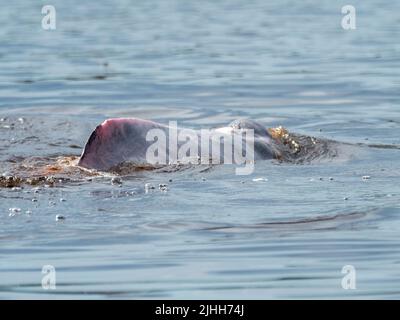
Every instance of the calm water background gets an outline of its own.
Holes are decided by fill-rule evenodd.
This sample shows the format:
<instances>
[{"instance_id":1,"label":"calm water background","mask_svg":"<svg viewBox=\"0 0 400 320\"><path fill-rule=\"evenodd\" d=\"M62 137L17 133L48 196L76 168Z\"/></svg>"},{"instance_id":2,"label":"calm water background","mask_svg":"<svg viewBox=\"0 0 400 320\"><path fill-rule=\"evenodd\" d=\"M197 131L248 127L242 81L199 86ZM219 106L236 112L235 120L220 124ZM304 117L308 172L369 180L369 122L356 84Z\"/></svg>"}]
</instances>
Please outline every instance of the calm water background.
<instances>
[{"instance_id":1,"label":"calm water background","mask_svg":"<svg viewBox=\"0 0 400 320\"><path fill-rule=\"evenodd\" d=\"M247 117L262 121L268 126L282 125L295 132L353 143L400 145L400 45L399 41L400 3L395 1L352 1L357 10L357 30L346 31L341 28L341 1L170 1L50 1L57 8L57 31L44 31L41 27L41 6L50 2L16 0L1 4L0 14L0 117L9 119L0 124L0 170L6 173L12 160L35 156L77 155L81 152L72 145L84 146L91 129L108 117L141 117L166 123L176 119L179 125L197 128L224 125L236 118ZM236 177L232 168L219 167L205 173L195 169L174 173L144 173L124 180L122 186L111 185L109 178L45 189L36 194L31 189L0 189L0 298L400 298L400 173L399 150L395 148L355 148L331 162L300 165L280 165L272 161L259 162L252 176ZM42 265L53 265L57 272L57 290L49 291L41 289ZM357 290L342 290L342 266L351 264L357 269ZM169 191L144 193L144 183L168 183ZM9 208L22 208L19 214L9 217ZM54 221L57 214L65 215L66 221ZM252 181L263 177L269 181Z\"/></svg>"}]
</instances>

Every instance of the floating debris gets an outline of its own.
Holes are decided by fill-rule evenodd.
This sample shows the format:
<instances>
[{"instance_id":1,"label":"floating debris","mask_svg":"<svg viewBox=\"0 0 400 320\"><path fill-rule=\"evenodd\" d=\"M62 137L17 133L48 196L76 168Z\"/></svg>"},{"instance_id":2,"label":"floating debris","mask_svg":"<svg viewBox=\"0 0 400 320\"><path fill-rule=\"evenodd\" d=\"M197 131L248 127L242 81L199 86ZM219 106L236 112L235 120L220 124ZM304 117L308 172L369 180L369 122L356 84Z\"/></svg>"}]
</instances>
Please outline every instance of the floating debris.
<instances>
[{"instance_id":1,"label":"floating debris","mask_svg":"<svg viewBox=\"0 0 400 320\"><path fill-rule=\"evenodd\" d=\"M114 185L120 185L118 186L122 185L122 179L119 177L113 177L111 180L111 184Z\"/></svg>"},{"instance_id":2,"label":"floating debris","mask_svg":"<svg viewBox=\"0 0 400 320\"><path fill-rule=\"evenodd\" d=\"M281 126L277 127L268 129L268 131L273 138L282 142L283 144L288 146L294 153L298 153L300 151L301 147L298 141L297 142L291 134L290 134L288 130ZM316 141L314 137L314 139L311 143L316 144Z\"/></svg>"},{"instance_id":3,"label":"floating debris","mask_svg":"<svg viewBox=\"0 0 400 320\"><path fill-rule=\"evenodd\" d=\"M56 179L53 177L46 177L45 187L53 187L56 182Z\"/></svg>"},{"instance_id":4,"label":"floating debris","mask_svg":"<svg viewBox=\"0 0 400 320\"><path fill-rule=\"evenodd\" d=\"M266 178L255 178L251 180L254 182L268 181L268 179Z\"/></svg>"},{"instance_id":5,"label":"floating debris","mask_svg":"<svg viewBox=\"0 0 400 320\"><path fill-rule=\"evenodd\" d=\"M361 178L364 180L369 180L371 177L367 175L366 175Z\"/></svg>"},{"instance_id":6,"label":"floating debris","mask_svg":"<svg viewBox=\"0 0 400 320\"><path fill-rule=\"evenodd\" d=\"M1 176L0 179L0 185L1 187L12 188L17 187L22 183L22 179L18 177L12 176Z\"/></svg>"},{"instance_id":7,"label":"floating debris","mask_svg":"<svg viewBox=\"0 0 400 320\"><path fill-rule=\"evenodd\" d=\"M268 129L268 130L272 137L276 139L279 138L283 138L289 134L288 130L281 126L278 127L274 128L272 128Z\"/></svg>"},{"instance_id":8,"label":"floating debris","mask_svg":"<svg viewBox=\"0 0 400 320\"><path fill-rule=\"evenodd\" d=\"M159 189L164 192L168 191L168 185L166 184L159 184Z\"/></svg>"}]
</instances>

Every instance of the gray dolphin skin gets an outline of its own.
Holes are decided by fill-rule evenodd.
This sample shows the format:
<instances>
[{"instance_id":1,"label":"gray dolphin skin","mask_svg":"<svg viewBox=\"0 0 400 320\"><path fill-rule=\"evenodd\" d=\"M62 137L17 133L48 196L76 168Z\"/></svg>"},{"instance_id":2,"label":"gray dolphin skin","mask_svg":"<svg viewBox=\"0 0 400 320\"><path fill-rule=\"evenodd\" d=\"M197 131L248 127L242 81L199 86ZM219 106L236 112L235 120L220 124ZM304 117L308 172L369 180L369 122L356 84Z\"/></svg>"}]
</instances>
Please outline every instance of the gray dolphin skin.
<instances>
[{"instance_id":1,"label":"gray dolphin skin","mask_svg":"<svg viewBox=\"0 0 400 320\"><path fill-rule=\"evenodd\" d=\"M272 138L267 129L261 124L255 121L249 120L235 120L226 127L209 130L212 134L210 140L214 140L207 147L202 144L205 139L202 130L192 130L188 129L171 127L151 121L135 118L118 118L106 120L95 129L88 140L79 161L78 165L85 168L103 171L111 170L122 163L149 164L147 151L158 140L151 134L149 138L149 133L164 134L167 141L158 141L159 146L163 146L169 156L172 151L169 142L173 138L171 135L183 135L186 139L181 140L177 139L177 147L181 149L188 140L199 141L194 154L200 158L204 156L212 158L213 154L210 146L215 142L222 143L219 157L222 159L226 150L223 144L225 138L236 134L235 132L242 130L250 129L254 130L254 136L241 136L242 145L236 143L232 148L232 158L239 155L243 155L244 150L249 150L249 143L254 149L254 160L261 159L268 159L277 158L280 154L277 149ZM177 160L181 160L182 154L176 154Z\"/></svg>"}]
</instances>

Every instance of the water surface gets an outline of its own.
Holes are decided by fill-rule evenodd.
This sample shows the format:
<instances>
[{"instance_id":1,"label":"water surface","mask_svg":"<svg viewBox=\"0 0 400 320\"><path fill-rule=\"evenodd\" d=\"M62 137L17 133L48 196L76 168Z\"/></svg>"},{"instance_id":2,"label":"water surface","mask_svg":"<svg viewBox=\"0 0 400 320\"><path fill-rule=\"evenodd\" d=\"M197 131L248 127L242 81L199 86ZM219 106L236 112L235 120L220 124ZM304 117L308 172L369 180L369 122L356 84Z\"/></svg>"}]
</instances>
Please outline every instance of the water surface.
<instances>
[{"instance_id":1,"label":"water surface","mask_svg":"<svg viewBox=\"0 0 400 320\"><path fill-rule=\"evenodd\" d=\"M67 156L78 156L93 128L108 117L139 117L167 123L170 119L190 128L206 128L224 125L237 118L246 117L259 120L269 127L282 125L293 132L355 144L359 143L382 146L378 148L353 146L334 160L294 165L272 161L258 162L251 176L237 176L229 165L205 170L198 168L169 173L141 172L122 180L122 185L112 184L110 176L49 187L0 188L0 298L227 298L399 298L400 268L399 234L400 226L399 147L400 143L399 83L400 67L399 20L400 4L394 1L353 3L357 10L357 30L346 31L341 28L341 2L333 1L199 1L101 1L83 3L79 1L51 1L57 10L57 31L44 31L41 27L41 6L48 3L17 0L2 6L0 17L0 156L0 173L7 173L16 163ZM57 273L57 290L42 290L42 265L54 265ZM343 265L354 265L357 273L357 290L342 290ZM168 192L157 189L159 183L168 184ZM146 182L157 187L145 193ZM56 222L56 215L64 216L65 220Z\"/></svg>"}]
</instances>

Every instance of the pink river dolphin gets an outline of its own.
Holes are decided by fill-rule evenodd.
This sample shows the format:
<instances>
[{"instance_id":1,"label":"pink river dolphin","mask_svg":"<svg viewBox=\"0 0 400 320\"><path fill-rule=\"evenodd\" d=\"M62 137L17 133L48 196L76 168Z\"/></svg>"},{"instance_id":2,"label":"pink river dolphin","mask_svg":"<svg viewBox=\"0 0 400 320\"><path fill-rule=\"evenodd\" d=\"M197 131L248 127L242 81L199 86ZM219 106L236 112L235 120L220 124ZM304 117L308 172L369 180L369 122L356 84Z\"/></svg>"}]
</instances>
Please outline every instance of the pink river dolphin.
<instances>
[{"instance_id":1,"label":"pink river dolphin","mask_svg":"<svg viewBox=\"0 0 400 320\"><path fill-rule=\"evenodd\" d=\"M268 159L279 158L281 154L278 141L264 125L252 120L236 120L224 127L207 130L194 130L165 125L152 121L135 118L117 118L107 120L97 126L88 140L78 163L81 167L103 171L108 171L123 163L150 164L170 164L184 162L205 160L211 163L232 163L241 164L261 159Z\"/></svg>"}]
</instances>

